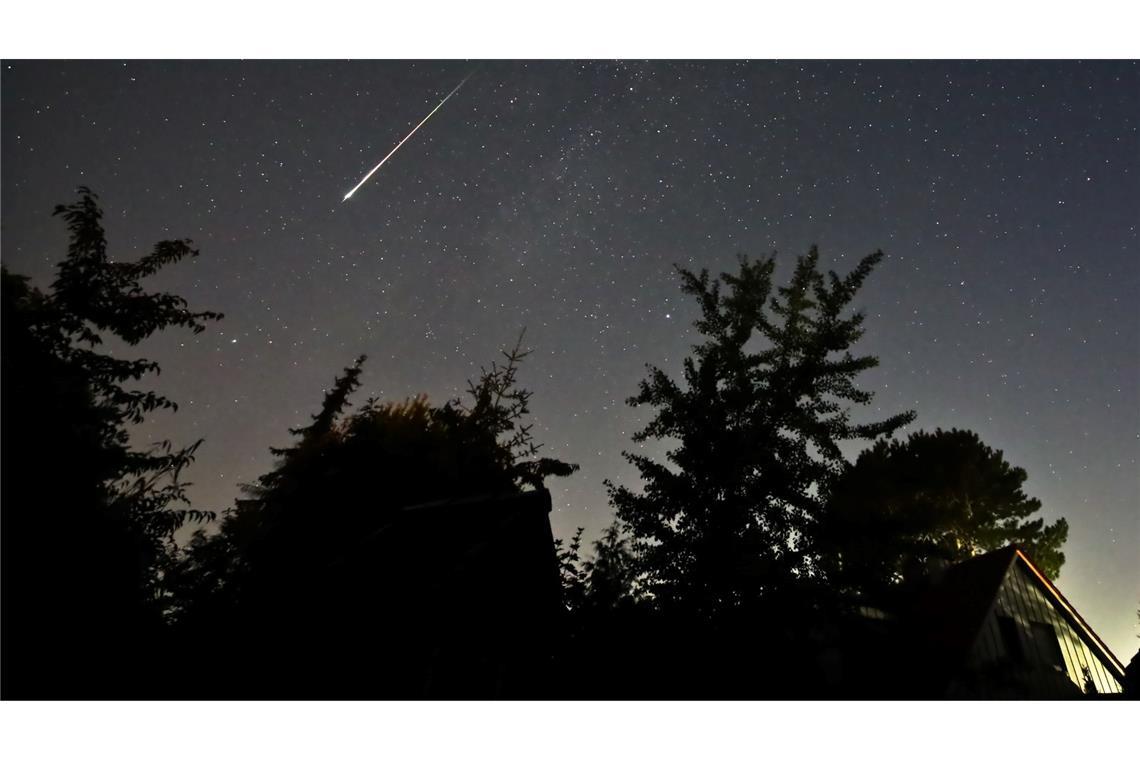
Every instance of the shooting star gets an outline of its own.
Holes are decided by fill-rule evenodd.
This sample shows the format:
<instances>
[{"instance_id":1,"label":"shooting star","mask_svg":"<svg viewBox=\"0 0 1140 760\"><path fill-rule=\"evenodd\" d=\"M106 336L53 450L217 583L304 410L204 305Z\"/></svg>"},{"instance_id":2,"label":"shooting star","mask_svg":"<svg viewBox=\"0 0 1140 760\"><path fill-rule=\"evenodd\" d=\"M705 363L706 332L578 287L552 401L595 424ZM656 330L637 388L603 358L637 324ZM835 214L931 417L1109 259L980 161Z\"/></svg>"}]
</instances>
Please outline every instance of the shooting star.
<instances>
[{"instance_id":1,"label":"shooting star","mask_svg":"<svg viewBox=\"0 0 1140 760\"><path fill-rule=\"evenodd\" d=\"M370 171L362 178L358 184L345 194L342 203L346 201L377 171L394 155L405 142L409 139L462 87L475 71L471 71L450 93L445 96L435 108L414 128Z\"/></svg>"}]
</instances>

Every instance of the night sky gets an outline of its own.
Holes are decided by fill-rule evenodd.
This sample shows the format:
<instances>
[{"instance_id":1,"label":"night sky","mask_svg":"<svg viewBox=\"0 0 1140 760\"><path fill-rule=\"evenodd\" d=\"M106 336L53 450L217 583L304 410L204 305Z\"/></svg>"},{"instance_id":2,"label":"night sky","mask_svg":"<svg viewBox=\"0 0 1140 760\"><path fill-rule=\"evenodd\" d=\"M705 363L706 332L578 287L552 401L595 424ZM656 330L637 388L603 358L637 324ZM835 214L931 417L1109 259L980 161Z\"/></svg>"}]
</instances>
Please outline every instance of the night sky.
<instances>
[{"instance_id":1,"label":"night sky","mask_svg":"<svg viewBox=\"0 0 1140 760\"><path fill-rule=\"evenodd\" d=\"M267 448L288 442L287 427L305 423L335 375L360 352L369 356L358 401L371 394L393 400L424 391L437 403L456 395L525 328L532 354L522 370L544 454L582 464L578 475L548 482L555 496L554 531L563 538L584 525L591 540L612 518L602 479L637 485L636 472L618 456L649 414L624 405L650 362L676 376L694 338L695 306L680 294L673 264L719 272L735 267L735 255L780 252L777 278L784 281L796 256L818 243L824 265L843 271L879 247L887 256L857 301L869 316L861 349L882 359L861 385L876 392L868 417L915 409L918 428L967 427L1030 473L1026 491L1044 501L1043 518L1067 517L1071 531L1059 587L1125 663L1136 650L1136 612L1140 602L1140 67L1134 62L421 62L4 62L2 72L2 238L4 264L46 286L66 248L65 226L49 212L85 183L103 198L112 255L135 258L163 237L192 237L203 253L151 281L227 318L200 335L170 332L131 352L159 360L164 372L150 384L182 405L137 429L137 441L206 439L190 477L195 507L222 509L272 462ZM348 202L341 198L472 70L475 75Z\"/></svg>"}]
</instances>

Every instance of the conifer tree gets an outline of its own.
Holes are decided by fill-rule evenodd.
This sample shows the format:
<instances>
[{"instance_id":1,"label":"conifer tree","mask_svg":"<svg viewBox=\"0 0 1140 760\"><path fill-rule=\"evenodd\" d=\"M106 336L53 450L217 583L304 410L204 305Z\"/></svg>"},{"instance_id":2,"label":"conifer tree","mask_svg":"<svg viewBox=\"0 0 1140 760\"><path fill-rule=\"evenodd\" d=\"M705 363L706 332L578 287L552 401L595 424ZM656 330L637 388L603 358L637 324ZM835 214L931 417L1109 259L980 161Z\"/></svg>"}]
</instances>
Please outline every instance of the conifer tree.
<instances>
[{"instance_id":1,"label":"conifer tree","mask_svg":"<svg viewBox=\"0 0 1140 760\"><path fill-rule=\"evenodd\" d=\"M697 300L701 311L695 326L702 339L685 360L682 383L653 366L629 404L652 407L655 413L645 428L633 436L637 444L656 439L674 446L663 463L639 452L624 455L641 472L642 490L606 483L619 519L629 526L647 588L660 606L705 619L740 609L763 597L789 590L817 574L813 542L828 485L844 466L840 442L888 436L914 418L910 411L877 422L857 423L851 419L852 406L869 404L874 394L855 385L858 374L878 364L876 357L852 355L851 348L863 333L863 313L844 314L883 253L866 256L846 277L818 272L817 248L798 259L789 284L774 289L775 255L756 261L741 256L738 273L711 278L707 270L696 273L678 267L683 291Z\"/></svg>"},{"instance_id":2,"label":"conifer tree","mask_svg":"<svg viewBox=\"0 0 1140 760\"><path fill-rule=\"evenodd\" d=\"M1041 507L1041 502L1024 494L1025 470L1008 464L1002 453L987 446L970 430L916 431L904 441L881 441L862 453L835 484L824 530L831 550L828 555L829 572L835 582L866 593L882 593L922 571L925 563L933 559L955 562L1012 544L1022 547L1049 578L1056 579L1065 560L1062 550L1069 528L1063 517L1050 524L1032 517Z\"/></svg>"}]
</instances>

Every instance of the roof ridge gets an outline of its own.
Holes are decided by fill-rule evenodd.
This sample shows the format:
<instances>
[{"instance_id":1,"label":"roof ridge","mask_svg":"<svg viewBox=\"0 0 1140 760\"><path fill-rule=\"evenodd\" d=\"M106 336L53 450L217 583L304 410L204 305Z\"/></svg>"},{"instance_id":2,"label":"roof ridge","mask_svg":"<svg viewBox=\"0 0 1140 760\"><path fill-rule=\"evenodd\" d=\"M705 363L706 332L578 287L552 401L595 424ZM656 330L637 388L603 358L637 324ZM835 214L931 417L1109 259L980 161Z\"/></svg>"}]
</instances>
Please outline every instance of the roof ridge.
<instances>
[{"instance_id":1,"label":"roof ridge","mask_svg":"<svg viewBox=\"0 0 1140 760\"><path fill-rule=\"evenodd\" d=\"M1046 595L1057 608L1071 619L1080 633L1086 634L1091 641L1087 642L1093 644L1107 656L1109 663L1116 668L1115 676L1120 680L1124 675L1124 666L1107 645L1084 619L1072 604L1035 564L1025 551L1011 544L1016 552L1015 556L1020 558L1049 593Z\"/></svg>"}]
</instances>

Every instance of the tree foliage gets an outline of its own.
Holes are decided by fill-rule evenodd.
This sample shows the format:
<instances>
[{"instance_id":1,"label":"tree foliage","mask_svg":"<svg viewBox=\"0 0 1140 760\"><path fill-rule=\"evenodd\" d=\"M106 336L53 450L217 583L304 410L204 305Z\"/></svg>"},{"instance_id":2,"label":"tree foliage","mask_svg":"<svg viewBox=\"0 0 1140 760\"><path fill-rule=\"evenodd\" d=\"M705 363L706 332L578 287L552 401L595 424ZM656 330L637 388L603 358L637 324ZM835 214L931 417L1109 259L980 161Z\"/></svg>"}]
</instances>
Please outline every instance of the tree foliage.
<instances>
[{"instance_id":1,"label":"tree foliage","mask_svg":"<svg viewBox=\"0 0 1140 760\"><path fill-rule=\"evenodd\" d=\"M636 559L625 527L616 520L605 528L600 537L592 543L592 556L586 557L582 551L582 536L584 529L579 527L568 543L560 538L554 540L561 575L564 605L572 614L585 613L593 617L613 615L642 601Z\"/></svg>"},{"instance_id":2,"label":"tree foliage","mask_svg":"<svg viewBox=\"0 0 1140 760\"><path fill-rule=\"evenodd\" d=\"M137 262L111 260L96 195L82 186L77 201L54 210L67 222L71 241L50 288L44 293L18 275L3 271L3 536L5 636L22 650L18 662L6 656L5 667L18 690L53 684L69 693L86 682L75 658L90 657L96 642L132 641L156 625L163 602L162 575L175 531L188 520L203 521L212 515L189 508L181 476L201 442L177 449L167 440L141 451L130 444L130 426L157 409L176 410L175 402L135 384L160 369L153 360L121 358L99 348L107 335L133 346L164 328L185 327L197 333L222 315L208 311L193 312L179 295L145 291L142 281L167 266L197 255L189 240L163 241ZM82 646L60 649L60 638L85 629Z\"/></svg>"},{"instance_id":3,"label":"tree foliage","mask_svg":"<svg viewBox=\"0 0 1140 760\"><path fill-rule=\"evenodd\" d=\"M584 528L579 527L568 542L561 538L554 538L554 546L559 568L563 607L570 613L578 613L585 604L587 592L587 572L583 565L583 559L581 555L581 545Z\"/></svg>"},{"instance_id":4,"label":"tree foliage","mask_svg":"<svg viewBox=\"0 0 1140 760\"><path fill-rule=\"evenodd\" d=\"M467 402L456 399L434 407L424 395L394 403L368 398L360 408L349 412L351 394L359 387L364 355L335 379L310 425L289 430L296 439L291 447L270 449L277 459L273 469L245 488L245 496L222 520L218 534L195 536L176 575L185 604L180 616L226 616L245 605L244 615L265 615L265 607L276 607L309 575L333 562L372 533L383 529L401 507L449 499L518 493L527 488L541 487L546 477L570 475L578 466L537 455L539 448L526 421L530 392L517 386L517 371L527 352L519 344L469 385Z\"/></svg>"},{"instance_id":5,"label":"tree foliage","mask_svg":"<svg viewBox=\"0 0 1140 760\"><path fill-rule=\"evenodd\" d=\"M654 408L650 423L633 437L638 444L655 439L676 444L663 463L639 452L624 455L641 473L643 492L608 483L617 516L629 526L648 588L660 604L711 617L814 576L813 542L827 487L845 465L839 446L843 441L887 437L914 417L908 412L870 423L852 422L851 407L869 403L873 394L856 386L858 374L877 365L876 357L852 355L851 348L863 333L863 313L844 313L882 255L880 251L866 257L845 277L818 271L818 250L798 258L789 284L774 286L775 255L756 261L741 256L738 273L713 277L679 268L683 291L696 299L701 311L695 326L702 339L684 363L682 384L654 366L629 404Z\"/></svg>"},{"instance_id":6,"label":"tree foliage","mask_svg":"<svg viewBox=\"0 0 1140 760\"><path fill-rule=\"evenodd\" d=\"M616 521L607 527L593 545L593 556L583 562L583 574L586 586L586 598L590 608L601 614L612 614L628 608L644 600L641 593L638 567L633 549L624 525Z\"/></svg>"},{"instance_id":7,"label":"tree foliage","mask_svg":"<svg viewBox=\"0 0 1140 760\"><path fill-rule=\"evenodd\" d=\"M1031 517L1042 507L1039 500L1027 496L1022 488L1028 474L1005 461L1003 453L986 445L971 430L940 430L914 432L904 441L881 441L862 453L834 485L826 529L830 544L835 547L828 559L835 581L866 591L889 589L933 559L955 562L1014 543L1022 547L1051 579L1057 578L1065 558L1061 550L1069 528L1063 518L1049 524Z\"/></svg>"}]
</instances>

